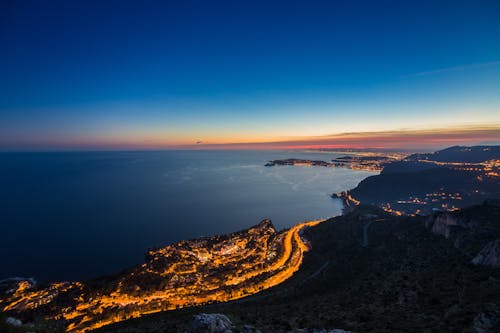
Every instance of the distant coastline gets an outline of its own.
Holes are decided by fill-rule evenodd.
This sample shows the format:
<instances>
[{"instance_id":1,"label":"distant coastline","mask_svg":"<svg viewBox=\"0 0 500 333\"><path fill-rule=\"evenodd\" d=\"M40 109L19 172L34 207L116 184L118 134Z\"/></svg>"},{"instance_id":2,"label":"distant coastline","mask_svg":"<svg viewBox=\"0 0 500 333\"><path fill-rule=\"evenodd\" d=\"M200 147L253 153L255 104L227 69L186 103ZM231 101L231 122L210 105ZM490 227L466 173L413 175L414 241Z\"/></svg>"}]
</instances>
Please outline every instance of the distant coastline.
<instances>
[{"instance_id":1,"label":"distant coastline","mask_svg":"<svg viewBox=\"0 0 500 333\"><path fill-rule=\"evenodd\" d=\"M151 246L158 247L184 240L208 235L223 234L246 228L265 218L272 219L278 231L309 219L319 219L341 214L342 204L329 198L331 191L339 192L353 187L373 172L361 172L344 169L334 170L329 168L317 169L308 168L294 169L265 168L263 164L268 160L292 158L317 159L340 155L332 153L287 151L150 151L144 152L92 152L0 154L0 196L3 200L4 234L23 234L24 243L18 242L15 237L6 237L0 246L0 250L8 259L0 271L0 279L12 276L35 277L37 281L84 280L98 276L111 274L141 262L144 250ZM56 253L49 268L38 263ZM20 260L11 260L22 253L31 253ZM51 246L35 247L42 240ZM191 209L195 197L197 209Z\"/></svg>"},{"instance_id":2,"label":"distant coastline","mask_svg":"<svg viewBox=\"0 0 500 333\"><path fill-rule=\"evenodd\" d=\"M198 305L205 305L237 299L250 295L284 282L297 272L301 266L304 252L309 250L309 241L303 238L303 230L325 221L308 221L277 232L270 220L264 220L257 226L230 234L199 238L180 242L148 251L146 262L120 274L91 280L87 282L58 282L39 286L33 279L13 278L0 281L0 290L6 295L1 302L4 312L14 312L22 318L43 317L64 325L67 331L79 333L146 314ZM427 215L436 211L434 207L441 207L438 211L454 211L486 198L500 199L500 147L478 147L454 147L431 154L413 154L400 159L381 156L344 156L330 162L293 158L270 161L266 166L286 166L339 167L346 168L346 164L336 164L338 160L347 161L349 168L367 167L384 166L379 174L365 178L353 189L334 193L330 197L342 200L344 217L361 212L364 219L373 217L382 222L390 215ZM425 196L428 201L418 199L420 195L437 189L438 193ZM425 205L431 210L413 212L413 208ZM409 201L400 200L407 193L412 194ZM450 201L457 202L457 206L443 206ZM363 229L366 238L369 223ZM369 241L365 238L362 244L366 247ZM366 210L358 207L368 205Z\"/></svg>"},{"instance_id":3,"label":"distant coastline","mask_svg":"<svg viewBox=\"0 0 500 333\"><path fill-rule=\"evenodd\" d=\"M321 160L316 160L292 158L277 160L272 160L265 164L266 167L279 166L311 166L334 167L341 167L356 170L371 171L378 172L382 171L385 166L395 161L398 161L405 157L405 153L397 153L393 152L387 153L379 152L375 153L369 152L356 152L349 155L344 155L333 159L329 162Z\"/></svg>"},{"instance_id":4,"label":"distant coastline","mask_svg":"<svg viewBox=\"0 0 500 333\"><path fill-rule=\"evenodd\" d=\"M272 160L265 166L308 166L341 167L379 171L379 175L367 177L352 189L332 194L332 198L337 198L342 200L345 212L361 204L375 205L394 215L426 215L439 211L455 211L467 206L478 204L486 200L500 198L500 146L475 146L469 147L455 146L432 153L418 153L406 155L402 154L394 156L367 154L341 156L329 162L318 160L288 159L284 160Z\"/></svg>"}]
</instances>

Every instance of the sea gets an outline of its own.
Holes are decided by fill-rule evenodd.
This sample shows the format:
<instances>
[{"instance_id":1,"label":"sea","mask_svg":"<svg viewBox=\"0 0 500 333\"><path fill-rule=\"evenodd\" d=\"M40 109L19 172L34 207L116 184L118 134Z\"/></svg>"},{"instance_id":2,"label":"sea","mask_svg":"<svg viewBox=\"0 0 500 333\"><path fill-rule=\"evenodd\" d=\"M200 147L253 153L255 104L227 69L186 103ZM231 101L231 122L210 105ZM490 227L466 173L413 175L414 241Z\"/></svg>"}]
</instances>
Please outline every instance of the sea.
<instances>
[{"instance_id":1,"label":"sea","mask_svg":"<svg viewBox=\"0 0 500 333\"><path fill-rule=\"evenodd\" d=\"M330 160L342 154L331 152L280 151L125 151L103 152L42 152L0 153L0 279L11 277L32 277L40 282L82 280L118 273L143 261L147 249L166 245L183 240L232 232L250 227L265 219L271 219L278 231L306 220L326 218L341 214L342 204L340 200L331 198L331 194L355 187L361 180L376 173L341 168L286 166L264 167L266 162L274 159L297 158Z\"/></svg>"}]
</instances>

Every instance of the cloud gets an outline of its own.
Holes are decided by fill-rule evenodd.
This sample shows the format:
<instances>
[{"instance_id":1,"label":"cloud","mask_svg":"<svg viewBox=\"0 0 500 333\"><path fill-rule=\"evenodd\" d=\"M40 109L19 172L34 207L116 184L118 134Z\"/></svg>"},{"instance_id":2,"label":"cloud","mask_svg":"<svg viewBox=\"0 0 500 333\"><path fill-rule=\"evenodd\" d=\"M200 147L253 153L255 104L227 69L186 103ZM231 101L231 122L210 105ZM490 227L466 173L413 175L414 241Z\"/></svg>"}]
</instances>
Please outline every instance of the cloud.
<instances>
[{"instance_id":1,"label":"cloud","mask_svg":"<svg viewBox=\"0 0 500 333\"><path fill-rule=\"evenodd\" d=\"M173 144L167 140L162 140L147 142L131 140L101 141L97 139L92 140L42 141L37 142L38 146L30 142L9 146L9 142L0 142L0 150L59 150L84 150L93 149L97 150L162 149L307 149L330 148L364 149L371 148L394 150L407 150L426 151L439 149L455 145L477 145L487 143L500 143L500 122L488 125L468 125L427 129L404 129L384 131L360 132L347 132L321 136L305 136L286 139L278 139L266 141L244 142L225 141L221 142L202 142L198 140L192 144L177 143Z\"/></svg>"},{"instance_id":2,"label":"cloud","mask_svg":"<svg viewBox=\"0 0 500 333\"><path fill-rule=\"evenodd\" d=\"M367 132L354 132L334 134L325 136L307 137L298 138L293 140L268 142L205 144L204 147L212 149L299 149L308 148L312 149L321 148L357 148L362 149L367 148L394 149L427 150L446 147L454 145L471 145L480 144L484 142L500 142L500 124L498 125L461 126L446 128L424 129L408 129L387 131Z\"/></svg>"},{"instance_id":3,"label":"cloud","mask_svg":"<svg viewBox=\"0 0 500 333\"><path fill-rule=\"evenodd\" d=\"M458 72L467 70L476 69L487 67L500 65L500 61L494 61L490 62L487 62L483 63L473 64L458 66L442 68L433 70L425 71L420 72L407 75L407 77L419 77L424 76L435 75L439 74L446 73Z\"/></svg>"}]
</instances>

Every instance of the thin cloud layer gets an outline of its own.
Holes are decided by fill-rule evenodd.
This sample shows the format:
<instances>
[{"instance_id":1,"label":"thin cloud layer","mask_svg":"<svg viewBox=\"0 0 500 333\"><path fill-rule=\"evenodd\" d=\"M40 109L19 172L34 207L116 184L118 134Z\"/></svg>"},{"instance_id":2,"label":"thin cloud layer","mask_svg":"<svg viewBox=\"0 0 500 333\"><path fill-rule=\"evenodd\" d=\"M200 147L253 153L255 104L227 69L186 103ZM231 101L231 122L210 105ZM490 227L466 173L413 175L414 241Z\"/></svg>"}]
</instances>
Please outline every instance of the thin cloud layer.
<instances>
[{"instance_id":1,"label":"thin cloud layer","mask_svg":"<svg viewBox=\"0 0 500 333\"><path fill-rule=\"evenodd\" d=\"M496 126L482 126L420 130L406 130L390 131L343 133L326 136L302 138L294 140L271 142L239 143L223 144L206 144L205 148L216 149L287 149L291 148L295 149L304 148L360 148L403 149L432 149L441 148L454 145L469 145L486 143L495 144L500 144L500 125Z\"/></svg>"}]
</instances>

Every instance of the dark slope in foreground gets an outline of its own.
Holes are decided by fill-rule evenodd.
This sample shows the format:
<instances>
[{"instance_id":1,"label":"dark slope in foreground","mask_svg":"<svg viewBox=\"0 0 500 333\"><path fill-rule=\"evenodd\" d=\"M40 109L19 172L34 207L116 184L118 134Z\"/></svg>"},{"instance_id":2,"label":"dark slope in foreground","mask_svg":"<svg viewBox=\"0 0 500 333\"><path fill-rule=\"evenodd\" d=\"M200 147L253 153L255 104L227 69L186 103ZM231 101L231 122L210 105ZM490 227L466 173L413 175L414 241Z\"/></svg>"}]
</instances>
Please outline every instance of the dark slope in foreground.
<instances>
[{"instance_id":1,"label":"dark slope in foreground","mask_svg":"<svg viewBox=\"0 0 500 333\"><path fill-rule=\"evenodd\" d=\"M472 257L486 242L499 237L500 209L496 204L490 203L473 207L451 214L443 213L430 217L393 217L374 207L359 207L347 215L335 218L308 230L306 236L311 242L313 249L307 255L302 268L291 280L262 294L240 301L158 314L103 328L98 332L183 332L194 313L223 313L229 316L236 325L252 324L263 332L288 332L300 328L340 328L357 332L473 332L473 326L493 325L500 303L500 269L471 264ZM459 225L442 224L443 214L452 221L460 221ZM367 247L363 246L363 229L367 224ZM456 244L459 238L463 240L461 244Z\"/></svg>"}]
</instances>

